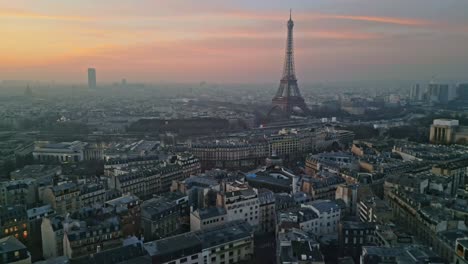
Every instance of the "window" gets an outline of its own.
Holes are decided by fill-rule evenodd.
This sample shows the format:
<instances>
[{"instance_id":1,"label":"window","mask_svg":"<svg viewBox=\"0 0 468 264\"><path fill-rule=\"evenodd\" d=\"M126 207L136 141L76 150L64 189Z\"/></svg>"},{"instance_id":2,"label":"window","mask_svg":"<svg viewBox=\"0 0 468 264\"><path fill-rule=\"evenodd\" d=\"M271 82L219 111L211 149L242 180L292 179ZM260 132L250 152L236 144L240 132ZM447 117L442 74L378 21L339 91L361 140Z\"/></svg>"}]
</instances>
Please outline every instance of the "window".
<instances>
[{"instance_id":1,"label":"window","mask_svg":"<svg viewBox=\"0 0 468 264\"><path fill-rule=\"evenodd\" d=\"M191 259L193 260L198 259L198 255L195 255L191 256Z\"/></svg>"}]
</instances>

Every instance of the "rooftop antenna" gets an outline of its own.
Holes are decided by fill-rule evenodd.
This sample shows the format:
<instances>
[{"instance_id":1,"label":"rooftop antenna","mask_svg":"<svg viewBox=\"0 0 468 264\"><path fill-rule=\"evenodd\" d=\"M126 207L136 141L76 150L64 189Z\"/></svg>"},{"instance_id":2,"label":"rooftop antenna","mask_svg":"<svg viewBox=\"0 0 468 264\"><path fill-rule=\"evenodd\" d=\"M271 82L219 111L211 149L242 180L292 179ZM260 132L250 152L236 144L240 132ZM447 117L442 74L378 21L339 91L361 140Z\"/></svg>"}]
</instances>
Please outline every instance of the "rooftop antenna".
<instances>
[{"instance_id":1,"label":"rooftop antenna","mask_svg":"<svg viewBox=\"0 0 468 264\"><path fill-rule=\"evenodd\" d=\"M290 20L292 20L292 9L290 9Z\"/></svg>"}]
</instances>

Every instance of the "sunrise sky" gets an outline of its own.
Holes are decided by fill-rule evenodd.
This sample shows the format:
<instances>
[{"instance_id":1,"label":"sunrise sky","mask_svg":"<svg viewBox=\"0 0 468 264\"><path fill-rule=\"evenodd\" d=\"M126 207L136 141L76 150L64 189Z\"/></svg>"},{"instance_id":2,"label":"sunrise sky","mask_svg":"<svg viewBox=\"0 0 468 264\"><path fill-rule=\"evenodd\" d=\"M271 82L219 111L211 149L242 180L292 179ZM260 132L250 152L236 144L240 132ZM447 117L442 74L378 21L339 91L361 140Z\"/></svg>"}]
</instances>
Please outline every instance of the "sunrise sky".
<instances>
[{"instance_id":1,"label":"sunrise sky","mask_svg":"<svg viewBox=\"0 0 468 264\"><path fill-rule=\"evenodd\" d=\"M16 79L85 82L87 67L97 68L98 81L117 81L126 77L129 81L150 82L183 82L202 81L247 83L252 82L275 82L280 78L286 38L286 22L291 7L295 24L295 50L297 75L301 82L352 80L398 79L403 80L428 79L435 75L442 78L466 80L468 70L468 0L304 0L300 1L270 0L201 0L193 1L171 0L8 0L0 0L0 79Z\"/></svg>"}]
</instances>

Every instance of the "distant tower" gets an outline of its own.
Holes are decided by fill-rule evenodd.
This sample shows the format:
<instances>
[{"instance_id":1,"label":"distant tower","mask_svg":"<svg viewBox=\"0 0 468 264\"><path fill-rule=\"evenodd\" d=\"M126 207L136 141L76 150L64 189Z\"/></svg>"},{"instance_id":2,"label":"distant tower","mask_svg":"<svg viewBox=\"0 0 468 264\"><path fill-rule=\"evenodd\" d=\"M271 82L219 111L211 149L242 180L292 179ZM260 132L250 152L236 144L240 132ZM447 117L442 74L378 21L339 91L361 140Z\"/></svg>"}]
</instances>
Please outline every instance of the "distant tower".
<instances>
[{"instance_id":1,"label":"distant tower","mask_svg":"<svg viewBox=\"0 0 468 264\"><path fill-rule=\"evenodd\" d=\"M422 99L422 93L421 88L419 84L416 84L411 87L410 95L410 99L413 101L418 101Z\"/></svg>"},{"instance_id":2,"label":"distant tower","mask_svg":"<svg viewBox=\"0 0 468 264\"><path fill-rule=\"evenodd\" d=\"M29 85L27 85L27 89L26 87L24 94L26 97L32 97L33 95L32 91Z\"/></svg>"},{"instance_id":3,"label":"distant tower","mask_svg":"<svg viewBox=\"0 0 468 264\"><path fill-rule=\"evenodd\" d=\"M290 117L294 110L294 106L300 108L305 114L309 113L309 109L307 107L298 87L297 80L295 72L294 57L293 40L293 31L294 23L290 14L290 18L287 23L288 32L287 35L287 41L285 59L284 64L283 75L279 87L275 96L272 100L273 107L270 111L270 113L275 109L280 109L286 117Z\"/></svg>"},{"instance_id":4,"label":"distant tower","mask_svg":"<svg viewBox=\"0 0 468 264\"><path fill-rule=\"evenodd\" d=\"M95 89L96 87L96 70L93 68L88 68L88 87L91 89Z\"/></svg>"}]
</instances>

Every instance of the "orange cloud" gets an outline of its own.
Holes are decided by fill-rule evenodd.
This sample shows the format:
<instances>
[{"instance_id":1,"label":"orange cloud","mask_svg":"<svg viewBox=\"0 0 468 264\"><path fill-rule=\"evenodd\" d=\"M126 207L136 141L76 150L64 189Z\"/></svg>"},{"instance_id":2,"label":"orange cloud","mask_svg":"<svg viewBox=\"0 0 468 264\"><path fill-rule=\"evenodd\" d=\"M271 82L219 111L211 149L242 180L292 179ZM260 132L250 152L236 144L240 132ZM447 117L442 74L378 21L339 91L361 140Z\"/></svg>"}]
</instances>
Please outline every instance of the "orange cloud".
<instances>
[{"instance_id":1,"label":"orange cloud","mask_svg":"<svg viewBox=\"0 0 468 264\"><path fill-rule=\"evenodd\" d=\"M303 36L307 38L329 39L343 40L347 39L348 40L365 40L376 39L382 37L378 34L369 33L361 32L339 31L311 31L309 32L304 32Z\"/></svg>"},{"instance_id":2,"label":"orange cloud","mask_svg":"<svg viewBox=\"0 0 468 264\"><path fill-rule=\"evenodd\" d=\"M69 21L80 21L82 22L87 21L91 21L95 20L95 19L91 17L79 16L57 15L52 15L30 12L23 11L17 10L13 10L7 11L5 10L1 11L0 9L0 18L4 18L25 19L33 19L46 20Z\"/></svg>"},{"instance_id":3,"label":"orange cloud","mask_svg":"<svg viewBox=\"0 0 468 264\"><path fill-rule=\"evenodd\" d=\"M96 21L101 20L120 21L124 20L135 21L153 20L156 21L211 21L213 20L226 22L227 20L243 22L256 21L282 21L287 18L287 14L276 12L254 12L242 10L224 10L215 12L201 13L203 12L167 15L156 15L152 16L135 14L126 14L117 16L111 15L106 15L97 17L89 16L81 16L55 15L31 12L20 10L4 10L0 12L0 17L10 18L25 19L55 20L60 21L76 21L80 22L87 21ZM367 16L363 15L347 15L303 12L298 12L293 15L296 19L305 21L309 20L330 19L361 21L408 26L423 26L435 24L430 21L419 19L414 19L394 17Z\"/></svg>"},{"instance_id":4,"label":"orange cloud","mask_svg":"<svg viewBox=\"0 0 468 264\"><path fill-rule=\"evenodd\" d=\"M318 16L319 18L336 19L352 20L357 21L375 22L379 23L392 24L410 26L423 26L430 25L433 23L432 22L424 20L413 19L409 19L393 17L386 17L368 16L364 16L342 15L335 15L319 14Z\"/></svg>"},{"instance_id":5,"label":"orange cloud","mask_svg":"<svg viewBox=\"0 0 468 264\"><path fill-rule=\"evenodd\" d=\"M175 15L153 17L153 19L188 19L225 20L237 20L246 22L251 21L262 21L266 20L273 21L283 21L287 19L287 13L271 12L263 12L259 13L241 10L226 10L228 11L213 12L201 14ZM408 26L425 26L434 24L433 22L426 20L394 17L355 15L347 15L305 12L297 12L293 14L293 19L305 21L311 20L330 19L361 21Z\"/></svg>"}]
</instances>

